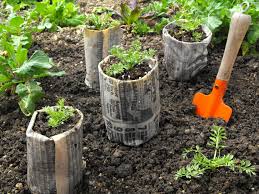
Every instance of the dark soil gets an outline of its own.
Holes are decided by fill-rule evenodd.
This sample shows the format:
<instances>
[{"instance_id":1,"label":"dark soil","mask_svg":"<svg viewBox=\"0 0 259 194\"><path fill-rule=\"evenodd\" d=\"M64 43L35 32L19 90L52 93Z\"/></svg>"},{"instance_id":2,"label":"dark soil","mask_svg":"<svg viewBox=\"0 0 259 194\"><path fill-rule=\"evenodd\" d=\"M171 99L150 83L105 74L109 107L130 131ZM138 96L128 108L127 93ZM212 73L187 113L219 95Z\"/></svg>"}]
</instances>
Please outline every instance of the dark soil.
<instances>
[{"instance_id":1,"label":"dark soil","mask_svg":"<svg viewBox=\"0 0 259 194\"><path fill-rule=\"evenodd\" d=\"M44 112L39 112L33 128L34 131L46 136L49 137L59 134L60 134L71 129L76 125L80 118L81 117L77 114L76 114L72 117L71 117L66 121L57 127L55 127L53 128L48 126L48 115Z\"/></svg>"},{"instance_id":2,"label":"dark soil","mask_svg":"<svg viewBox=\"0 0 259 194\"><path fill-rule=\"evenodd\" d=\"M180 193L195 194L259 194L259 79L259 58L238 56L224 101L234 109L230 122L226 125L223 121L210 119L206 120L196 116L192 104L192 98L197 91L210 93L223 53L223 45L209 50L208 65L194 80L187 82L179 82L168 80L168 76L163 65L163 51L162 40L160 36L152 36L140 37L145 49L152 48L157 50L159 56L161 107L160 133L148 142L139 147L129 147L109 141L106 135L105 127L102 117L99 93L87 88L84 82L85 75L84 52L82 34L79 29L64 28L62 32L52 33L45 32L34 37L35 41L33 49L42 49L50 55L58 65L58 68L67 71L66 76L42 79L41 84L45 91L45 97L38 105L38 109L44 106L53 105L59 98L64 97L69 104L81 110L86 118L83 124L83 138L84 184L85 188L82 193L99 194L105 193L120 194L142 194L147 193L176 194ZM15 97L0 97L0 193L30 193L26 181L26 131L30 118L23 115L20 111ZM210 155L211 151L207 145L210 128L214 123L226 127L228 139L226 141L227 146L224 153L231 153L237 158L250 160L256 167L258 175L250 177L224 168L205 173L201 178L197 178L187 181L182 179L177 181L173 177L177 170L189 162L181 158L182 149L197 145L204 148L204 154ZM125 32L123 40L123 46L127 47L135 37Z\"/></svg>"},{"instance_id":3,"label":"dark soil","mask_svg":"<svg viewBox=\"0 0 259 194\"><path fill-rule=\"evenodd\" d=\"M194 30L188 31L178 26L173 27L175 28L169 30L169 33L170 35L178 40L185 42L199 42L203 40L207 37L206 33L203 31L201 26ZM198 34L198 36L195 36L195 34Z\"/></svg>"},{"instance_id":4,"label":"dark soil","mask_svg":"<svg viewBox=\"0 0 259 194\"><path fill-rule=\"evenodd\" d=\"M113 76L114 78L122 80L136 80L141 78L145 76L151 69L147 61L144 61L140 64L135 65L133 69L127 70L125 69L123 73ZM106 72L108 68L114 64L118 63L120 61L117 58L113 57L111 57L110 60L103 64L103 71Z\"/></svg>"}]
</instances>

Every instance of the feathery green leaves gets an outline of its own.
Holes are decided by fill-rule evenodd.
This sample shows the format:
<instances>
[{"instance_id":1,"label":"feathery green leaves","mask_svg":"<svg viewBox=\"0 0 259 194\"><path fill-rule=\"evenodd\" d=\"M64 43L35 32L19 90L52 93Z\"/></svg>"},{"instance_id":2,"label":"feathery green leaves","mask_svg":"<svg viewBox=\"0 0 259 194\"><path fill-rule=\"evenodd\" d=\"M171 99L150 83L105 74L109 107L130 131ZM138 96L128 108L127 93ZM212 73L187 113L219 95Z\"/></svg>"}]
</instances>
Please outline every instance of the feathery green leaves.
<instances>
[{"instance_id":1,"label":"feathery green leaves","mask_svg":"<svg viewBox=\"0 0 259 194\"><path fill-rule=\"evenodd\" d=\"M196 146L195 148L191 148L185 149L182 155L185 160L191 152L194 154L192 161L185 167L180 168L175 175L175 179L184 178L190 179L194 177L198 178L208 170L213 170L222 167L227 167L234 171L238 171L241 173L245 173L249 175L255 175L255 167L251 165L251 162L247 160L242 160L240 161L234 158L235 157L231 154L220 156L220 150L226 147L223 143L224 140L227 139L226 135L225 128L217 126L213 126L212 129L211 135L209 138L210 140L208 144L214 149L214 157L211 159L204 155L200 147Z\"/></svg>"}]
</instances>

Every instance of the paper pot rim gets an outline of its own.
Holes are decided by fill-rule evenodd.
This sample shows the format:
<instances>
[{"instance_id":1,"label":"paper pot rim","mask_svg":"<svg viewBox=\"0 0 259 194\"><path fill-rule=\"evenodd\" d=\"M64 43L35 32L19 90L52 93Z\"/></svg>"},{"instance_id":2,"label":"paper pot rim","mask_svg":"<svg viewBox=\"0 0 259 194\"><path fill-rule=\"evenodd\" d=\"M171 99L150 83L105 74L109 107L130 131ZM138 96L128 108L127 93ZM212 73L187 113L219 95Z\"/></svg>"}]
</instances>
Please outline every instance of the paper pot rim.
<instances>
[{"instance_id":1,"label":"paper pot rim","mask_svg":"<svg viewBox=\"0 0 259 194\"><path fill-rule=\"evenodd\" d=\"M110 55L106 57L98 64L98 68L99 74L100 72L103 76L113 80L120 83L130 83L128 82L132 83L137 82L141 80L144 80L145 79L153 73L153 71L155 71L158 67L158 61L157 57L152 58L148 60L148 61L153 63L154 65L150 71L144 76L139 79L131 80L123 80L117 79L113 77L109 76L103 72L102 66L104 62L108 61L108 59L109 59L114 55Z\"/></svg>"},{"instance_id":2,"label":"paper pot rim","mask_svg":"<svg viewBox=\"0 0 259 194\"><path fill-rule=\"evenodd\" d=\"M64 136L66 136L78 130L82 125L84 117L83 113L79 110L77 109L75 109L79 115L80 117L76 124L70 129L61 133L55 135L50 137L48 137L37 132L33 130L34 125L38 115L38 113L43 112L44 112L43 109L39 109L41 110L35 110L32 116L26 131L26 136L33 136L33 134L36 134L42 138L47 141L48 140L53 140L53 137L61 135ZM50 106L53 107L58 107L56 106ZM67 107L72 107L70 106L64 106Z\"/></svg>"},{"instance_id":3,"label":"paper pot rim","mask_svg":"<svg viewBox=\"0 0 259 194\"><path fill-rule=\"evenodd\" d=\"M119 25L107 28L106 28L102 30L88 29L90 28L84 27L84 31L87 32L85 31L98 33L101 32L108 31L114 29L120 29L121 27L120 23Z\"/></svg>"},{"instance_id":4,"label":"paper pot rim","mask_svg":"<svg viewBox=\"0 0 259 194\"><path fill-rule=\"evenodd\" d=\"M202 25L202 29L206 34L208 36L201 41L199 42L187 42L179 40L172 36L168 33L168 29L172 27L170 26L176 26L176 21L170 23L165 26L164 25L163 32L163 36L167 36L176 41L182 43L192 45L196 45L202 43L206 43L210 42L210 41L212 37L212 33L210 29L205 25Z\"/></svg>"}]
</instances>

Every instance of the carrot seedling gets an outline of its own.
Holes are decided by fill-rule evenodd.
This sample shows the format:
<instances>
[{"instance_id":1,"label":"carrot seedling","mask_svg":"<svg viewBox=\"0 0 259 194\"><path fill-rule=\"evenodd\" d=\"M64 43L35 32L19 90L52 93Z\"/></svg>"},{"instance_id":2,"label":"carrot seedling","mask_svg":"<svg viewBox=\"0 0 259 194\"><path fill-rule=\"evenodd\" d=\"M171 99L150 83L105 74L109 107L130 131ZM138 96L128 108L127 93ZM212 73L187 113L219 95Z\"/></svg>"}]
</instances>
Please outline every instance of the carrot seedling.
<instances>
[{"instance_id":1,"label":"carrot seedling","mask_svg":"<svg viewBox=\"0 0 259 194\"><path fill-rule=\"evenodd\" d=\"M190 153L194 153L193 159L192 159L191 163L186 166L179 169L175 175L175 179L184 178L190 179L194 177L199 177L204 174L205 171L209 170L213 170L222 167L227 167L234 171L238 171L241 173L245 173L249 175L255 175L255 168L250 161L246 160L241 160L235 159L232 154L222 155L220 153L225 146L223 143L224 140L227 139L226 135L225 128L217 126L213 126L211 134L209 138L210 140L208 144L210 147L214 148L213 158L209 158L203 154L201 149L198 145L194 148L185 149L182 155L186 159Z\"/></svg>"},{"instance_id":2,"label":"carrot seedling","mask_svg":"<svg viewBox=\"0 0 259 194\"><path fill-rule=\"evenodd\" d=\"M53 128L56 127L60 126L62 124L70 118L74 116L75 109L72 107L65 107L64 103L64 99L60 99L57 103L55 107L45 107L44 106L43 111L47 113L48 117L48 125Z\"/></svg>"}]
</instances>

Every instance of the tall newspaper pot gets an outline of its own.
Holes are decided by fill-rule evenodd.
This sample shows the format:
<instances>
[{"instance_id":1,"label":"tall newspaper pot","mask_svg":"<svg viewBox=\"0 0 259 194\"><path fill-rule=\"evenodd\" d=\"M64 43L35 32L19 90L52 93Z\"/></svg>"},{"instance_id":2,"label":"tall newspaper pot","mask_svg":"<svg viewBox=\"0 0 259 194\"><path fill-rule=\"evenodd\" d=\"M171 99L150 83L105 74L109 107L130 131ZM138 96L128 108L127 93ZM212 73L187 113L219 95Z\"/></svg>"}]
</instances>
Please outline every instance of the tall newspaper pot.
<instances>
[{"instance_id":1,"label":"tall newspaper pot","mask_svg":"<svg viewBox=\"0 0 259 194\"><path fill-rule=\"evenodd\" d=\"M180 81L185 81L189 80L197 75L207 64L207 53L208 55L207 47L210 42L212 37L212 33L207 26L202 26L202 30L206 33L207 37L200 42L184 42L176 39L169 34L169 30L173 30L176 25L174 21L163 28L164 51L165 66L170 79Z\"/></svg>"},{"instance_id":2,"label":"tall newspaper pot","mask_svg":"<svg viewBox=\"0 0 259 194\"><path fill-rule=\"evenodd\" d=\"M131 146L137 146L146 142L158 133L159 129L160 104L159 87L159 72L157 59L152 59L148 61L149 64L152 69L143 77L137 80L122 80L116 79L107 75L103 72L103 64L107 62L113 56L108 56L98 65L100 84L100 89L102 110L103 118L105 122L108 137L111 141L118 142Z\"/></svg>"},{"instance_id":3,"label":"tall newspaper pot","mask_svg":"<svg viewBox=\"0 0 259 194\"><path fill-rule=\"evenodd\" d=\"M39 110L34 112L29 124L26 132L27 146L27 183L32 193L43 194L71 194L78 193L82 179L82 131L83 114L80 110L76 110L80 117L79 121L70 129L64 132L51 137L46 136L34 131L33 128L38 114L44 110Z\"/></svg>"},{"instance_id":4,"label":"tall newspaper pot","mask_svg":"<svg viewBox=\"0 0 259 194\"><path fill-rule=\"evenodd\" d=\"M86 73L85 82L87 86L94 89L99 90L99 82L98 65L103 59L109 55L109 51L111 47L115 45L119 45L122 35L122 31L119 25L118 27L114 27L103 30L98 30L84 29L84 43L85 55Z\"/></svg>"}]
</instances>

